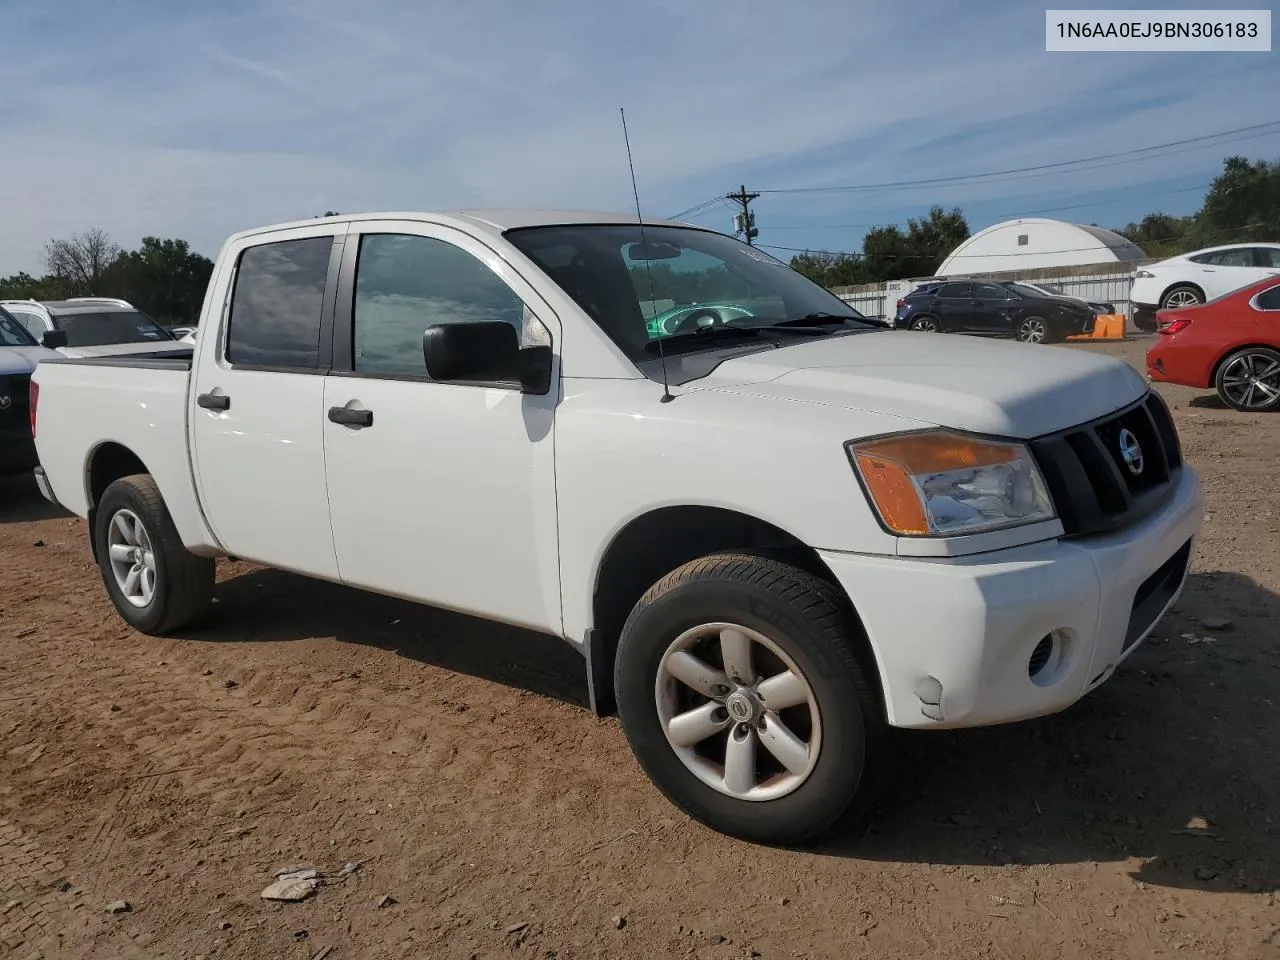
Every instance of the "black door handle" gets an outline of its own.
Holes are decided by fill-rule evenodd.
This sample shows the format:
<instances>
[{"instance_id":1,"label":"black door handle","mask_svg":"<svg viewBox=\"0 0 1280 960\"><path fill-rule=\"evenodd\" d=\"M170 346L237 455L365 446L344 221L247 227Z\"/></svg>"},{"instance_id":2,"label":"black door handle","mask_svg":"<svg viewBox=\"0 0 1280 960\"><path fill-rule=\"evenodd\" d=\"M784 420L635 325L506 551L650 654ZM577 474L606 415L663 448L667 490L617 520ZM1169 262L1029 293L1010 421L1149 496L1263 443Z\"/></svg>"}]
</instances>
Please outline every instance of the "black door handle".
<instances>
[{"instance_id":1,"label":"black door handle","mask_svg":"<svg viewBox=\"0 0 1280 960\"><path fill-rule=\"evenodd\" d=\"M197 397L197 404L202 408L210 410L223 411L227 410L230 406L230 396L223 394L204 393Z\"/></svg>"},{"instance_id":2,"label":"black door handle","mask_svg":"<svg viewBox=\"0 0 1280 960\"><path fill-rule=\"evenodd\" d=\"M373 422L373 411L365 409L355 409L343 406L330 407L328 417L331 422L344 425L362 427L371 427Z\"/></svg>"}]
</instances>

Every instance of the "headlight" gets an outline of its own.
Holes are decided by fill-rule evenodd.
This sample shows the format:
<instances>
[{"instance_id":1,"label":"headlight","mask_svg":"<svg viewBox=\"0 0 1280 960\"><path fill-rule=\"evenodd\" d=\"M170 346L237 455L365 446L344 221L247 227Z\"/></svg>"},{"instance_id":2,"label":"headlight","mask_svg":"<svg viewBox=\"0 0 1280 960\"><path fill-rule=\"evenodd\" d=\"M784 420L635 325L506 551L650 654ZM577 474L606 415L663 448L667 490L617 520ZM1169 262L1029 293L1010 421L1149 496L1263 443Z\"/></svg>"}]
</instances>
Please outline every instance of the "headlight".
<instances>
[{"instance_id":1,"label":"headlight","mask_svg":"<svg viewBox=\"0 0 1280 960\"><path fill-rule=\"evenodd\" d=\"M1147 279L1154 278L1154 274L1146 270L1138 270L1135 274L1135 278L1140 278Z\"/></svg>"},{"instance_id":2,"label":"headlight","mask_svg":"<svg viewBox=\"0 0 1280 960\"><path fill-rule=\"evenodd\" d=\"M1055 519L1056 514L1041 473L1025 445L979 439L944 430L939 430L846 444L848 453L884 525L899 535L944 537L987 531Z\"/></svg>"}]
</instances>

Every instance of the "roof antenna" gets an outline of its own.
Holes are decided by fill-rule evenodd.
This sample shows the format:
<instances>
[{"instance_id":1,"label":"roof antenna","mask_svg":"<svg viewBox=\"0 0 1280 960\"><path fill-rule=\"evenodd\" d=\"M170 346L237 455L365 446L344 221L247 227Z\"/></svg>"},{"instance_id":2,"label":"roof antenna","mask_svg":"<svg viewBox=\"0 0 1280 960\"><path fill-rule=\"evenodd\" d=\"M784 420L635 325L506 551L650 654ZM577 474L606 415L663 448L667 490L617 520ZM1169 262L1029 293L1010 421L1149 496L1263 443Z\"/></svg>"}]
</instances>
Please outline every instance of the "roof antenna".
<instances>
[{"instance_id":1,"label":"roof antenna","mask_svg":"<svg viewBox=\"0 0 1280 960\"><path fill-rule=\"evenodd\" d=\"M625 117L625 110L620 106L621 119L635 203L640 235L641 246L647 248L644 225L641 210ZM656 339L662 375L663 394L659 401L664 403L672 401L674 397L670 392L665 354L661 336ZM656 310L656 303L650 262L647 258L644 262L647 277L651 307Z\"/></svg>"}]
</instances>

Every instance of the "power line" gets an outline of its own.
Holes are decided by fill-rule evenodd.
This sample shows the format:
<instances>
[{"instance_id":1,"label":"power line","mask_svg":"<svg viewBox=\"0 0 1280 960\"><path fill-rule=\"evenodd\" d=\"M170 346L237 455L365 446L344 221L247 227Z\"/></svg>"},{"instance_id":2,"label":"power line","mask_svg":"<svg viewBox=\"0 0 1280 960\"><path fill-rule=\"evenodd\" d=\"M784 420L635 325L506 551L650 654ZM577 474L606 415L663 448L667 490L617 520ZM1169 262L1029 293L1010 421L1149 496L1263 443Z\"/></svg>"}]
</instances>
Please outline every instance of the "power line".
<instances>
[{"instance_id":1,"label":"power line","mask_svg":"<svg viewBox=\"0 0 1280 960\"><path fill-rule=\"evenodd\" d=\"M722 195L718 195L708 200L687 209L668 218L672 220L680 220L714 205L725 199Z\"/></svg>"},{"instance_id":2,"label":"power line","mask_svg":"<svg viewBox=\"0 0 1280 960\"><path fill-rule=\"evenodd\" d=\"M1020 219L1028 216L1108 205L1120 202L1115 198L1084 203L1027 210L1005 212L988 215L994 220L1009 219ZM903 224L866 223L858 224L830 224L820 223L804 225L798 224L770 224L770 229L784 230L851 229L875 229L892 225L903 226ZM1213 184L1201 184L1190 187L1159 191L1142 195L1147 198L1204 190L1208 190ZM1128 196L1123 200L1132 202L1136 197Z\"/></svg>"},{"instance_id":3,"label":"power line","mask_svg":"<svg viewBox=\"0 0 1280 960\"><path fill-rule=\"evenodd\" d=\"M1280 119L1202 136L1183 139L1107 154L1031 166L964 175L870 184L823 187L774 188L758 190L762 194L781 194L851 192L921 186L933 186L941 184L980 180L1017 174L1052 170L1119 158L1134 158L1153 151L1191 144L1199 144L1243 133L1262 131L1266 128L1280 128ZM1256 137L1280 131L1265 129L1264 133L1255 133Z\"/></svg>"}]
</instances>

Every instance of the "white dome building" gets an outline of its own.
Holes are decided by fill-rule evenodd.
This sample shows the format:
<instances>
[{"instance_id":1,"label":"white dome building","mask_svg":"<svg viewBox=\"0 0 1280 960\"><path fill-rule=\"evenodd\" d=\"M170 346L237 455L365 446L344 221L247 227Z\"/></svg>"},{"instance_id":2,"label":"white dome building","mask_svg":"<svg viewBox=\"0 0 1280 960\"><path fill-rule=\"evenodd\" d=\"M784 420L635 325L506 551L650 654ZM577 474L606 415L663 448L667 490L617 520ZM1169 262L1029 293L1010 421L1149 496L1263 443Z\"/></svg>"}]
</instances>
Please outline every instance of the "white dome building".
<instances>
[{"instance_id":1,"label":"white dome building","mask_svg":"<svg viewBox=\"0 0 1280 960\"><path fill-rule=\"evenodd\" d=\"M936 276L953 276L1122 262L1146 259L1146 254L1137 246L1119 234L1105 228L1075 224L1052 219L1024 218L1003 222L986 228L968 238L951 253L936 271Z\"/></svg>"}]
</instances>

